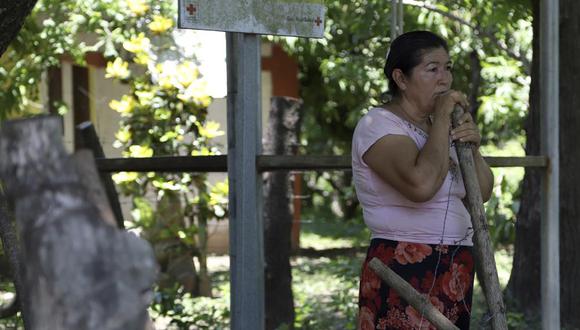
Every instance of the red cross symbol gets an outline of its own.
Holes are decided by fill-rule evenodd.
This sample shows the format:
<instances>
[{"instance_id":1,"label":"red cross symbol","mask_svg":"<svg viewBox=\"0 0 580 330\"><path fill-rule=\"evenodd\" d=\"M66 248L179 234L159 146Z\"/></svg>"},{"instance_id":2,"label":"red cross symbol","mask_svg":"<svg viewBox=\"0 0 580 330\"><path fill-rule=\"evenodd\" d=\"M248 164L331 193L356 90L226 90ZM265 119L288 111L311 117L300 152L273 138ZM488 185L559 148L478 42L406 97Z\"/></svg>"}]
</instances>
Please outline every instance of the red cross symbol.
<instances>
[{"instance_id":1,"label":"red cross symbol","mask_svg":"<svg viewBox=\"0 0 580 330\"><path fill-rule=\"evenodd\" d=\"M189 4L186 8L186 12L187 10L190 16L195 15L197 11L197 7L192 4Z\"/></svg>"},{"instance_id":2,"label":"red cross symbol","mask_svg":"<svg viewBox=\"0 0 580 330\"><path fill-rule=\"evenodd\" d=\"M315 21L314 21L318 27L319 25L320 27L321 22L322 24L322 19L321 21L320 17L317 17Z\"/></svg>"}]
</instances>

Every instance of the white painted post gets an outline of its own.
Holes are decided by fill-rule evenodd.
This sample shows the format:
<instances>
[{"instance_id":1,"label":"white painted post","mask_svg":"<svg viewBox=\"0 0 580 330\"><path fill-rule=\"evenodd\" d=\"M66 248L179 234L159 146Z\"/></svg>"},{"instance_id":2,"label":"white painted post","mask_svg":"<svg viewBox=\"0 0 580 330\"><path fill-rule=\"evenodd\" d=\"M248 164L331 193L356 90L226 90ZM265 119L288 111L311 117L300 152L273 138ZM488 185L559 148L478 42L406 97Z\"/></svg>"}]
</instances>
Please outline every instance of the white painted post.
<instances>
[{"instance_id":1,"label":"white painted post","mask_svg":"<svg viewBox=\"0 0 580 330\"><path fill-rule=\"evenodd\" d=\"M549 163L542 181L542 212L541 235L541 288L542 310L542 328L546 330L560 329L560 325L559 244L559 214L560 210L559 199L559 65L559 0L541 0L540 19L540 84L541 102L540 106L541 116L541 146L542 154L548 156Z\"/></svg>"},{"instance_id":2,"label":"white painted post","mask_svg":"<svg viewBox=\"0 0 580 330\"><path fill-rule=\"evenodd\" d=\"M259 35L255 34L227 32L226 36L227 40L228 84L227 128L228 150L230 253L231 299L231 329L251 330L260 330L265 328L263 231L262 210L262 192L261 177L257 171L256 158L261 152L261 146L260 45Z\"/></svg>"}]
</instances>

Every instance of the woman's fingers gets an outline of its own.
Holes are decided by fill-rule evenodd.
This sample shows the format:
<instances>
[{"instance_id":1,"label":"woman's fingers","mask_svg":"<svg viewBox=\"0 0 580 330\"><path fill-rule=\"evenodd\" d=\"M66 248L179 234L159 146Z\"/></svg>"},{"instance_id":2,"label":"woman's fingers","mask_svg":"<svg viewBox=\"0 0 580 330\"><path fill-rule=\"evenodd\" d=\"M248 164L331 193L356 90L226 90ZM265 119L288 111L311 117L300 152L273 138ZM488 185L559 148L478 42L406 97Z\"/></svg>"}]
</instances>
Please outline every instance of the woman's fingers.
<instances>
[{"instance_id":1,"label":"woman's fingers","mask_svg":"<svg viewBox=\"0 0 580 330\"><path fill-rule=\"evenodd\" d=\"M472 123L474 122L472 118L470 113L465 111L459 119L458 124L461 125L465 123Z\"/></svg>"},{"instance_id":2,"label":"woman's fingers","mask_svg":"<svg viewBox=\"0 0 580 330\"><path fill-rule=\"evenodd\" d=\"M479 146L481 140L481 136L479 130L477 126L473 120L470 114L466 112L460 118L458 122L459 125L450 132L452 138L455 142L457 140L461 142L472 142Z\"/></svg>"}]
</instances>

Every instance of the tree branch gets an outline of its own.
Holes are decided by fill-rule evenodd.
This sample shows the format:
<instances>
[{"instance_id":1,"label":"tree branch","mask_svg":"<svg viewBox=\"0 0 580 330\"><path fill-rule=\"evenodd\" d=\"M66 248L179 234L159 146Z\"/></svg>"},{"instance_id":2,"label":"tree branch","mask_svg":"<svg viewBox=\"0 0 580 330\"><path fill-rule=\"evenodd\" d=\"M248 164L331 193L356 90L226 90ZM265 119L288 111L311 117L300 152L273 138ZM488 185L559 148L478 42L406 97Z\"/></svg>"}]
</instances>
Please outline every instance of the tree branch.
<instances>
[{"instance_id":1,"label":"tree branch","mask_svg":"<svg viewBox=\"0 0 580 330\"><path fill-rule=\"evenodd\" d=\"M38 0L2 0L0 3L0 58L6 50L9 44L15 39L23 24L26 18L31 12L37 1Z\"/></svg>"}]
</instances>

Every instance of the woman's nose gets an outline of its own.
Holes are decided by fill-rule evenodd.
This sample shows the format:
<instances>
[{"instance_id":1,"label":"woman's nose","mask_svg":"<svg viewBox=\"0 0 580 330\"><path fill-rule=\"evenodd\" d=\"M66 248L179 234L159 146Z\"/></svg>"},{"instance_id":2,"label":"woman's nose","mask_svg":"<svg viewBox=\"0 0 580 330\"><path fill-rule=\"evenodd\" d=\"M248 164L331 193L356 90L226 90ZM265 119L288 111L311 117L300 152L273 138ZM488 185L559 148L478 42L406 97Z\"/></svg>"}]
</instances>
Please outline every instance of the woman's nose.
<instances>
[{"instance_id":1,"label":"woman's nose","mask_svg":"<svg viewBox=\"0 0 580 330\"><path fill-rule=\"evenodd\" d=\"M439 78L439 84L443 85L448 86L452 83L453 78L451 72L447 71L443 71L445 72L442 72Z\"/></svg>"}]
</instances>

